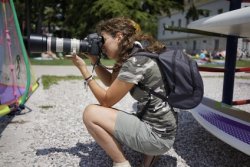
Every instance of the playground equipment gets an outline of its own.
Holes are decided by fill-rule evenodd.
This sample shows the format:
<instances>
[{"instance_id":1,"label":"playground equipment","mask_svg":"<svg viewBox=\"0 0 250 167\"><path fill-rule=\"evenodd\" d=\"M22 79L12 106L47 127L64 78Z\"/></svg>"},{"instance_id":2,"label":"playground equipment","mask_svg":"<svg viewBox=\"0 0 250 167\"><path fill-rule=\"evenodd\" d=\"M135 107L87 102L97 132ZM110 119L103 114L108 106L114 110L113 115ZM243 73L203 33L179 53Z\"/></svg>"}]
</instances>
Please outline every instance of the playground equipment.
<instances>
[{"instance_id":1,"label":"playground equipment","mask_svg":"<svg viewBox=\"0 0 250 167\"><path fill-rule=\"evenodd\" d=\"M197 107L191 111L195 119L207 130L215 136L233 147L243 152L248 155L250 155L250 112L243 111L233 107L231 105L247 104L250 103L250 99L234 101L232 101L233 93L234 80L235 72L249 72L250 68L235 68L236 55L237 45L237 41L238 37L250 38L250 32L249 30L250 26L250 7L247 7L235 10L218 15L207 18L201 19L191 23L188 27L194 32L196 30L200 32L204 31L211 35L215 32L215 35L221 34L221 36L227 37L227 52L225 64L225 70L217 69L210 70L204 68L199 70L205 71L224 72L224 76L223 97L222 102L218 102L208 98L204 98L201 104Z\"/></svg>"},{"instance_id":2,"label":"playground equipment","mask_svg":"<svg viewBox=\"0 0 250 167\"><path fill-rule=\"evenodd\" d=\"M12 0L1 0L0 3L0 117L6 115L12 111L21 110L25 108L25 103L31 94L38 86L38 84L35 79L34 75L31 74L30 65L24 44L16 14L14 4Z\"/></svg>"},{"instance_id":3,"label":"playground equipment","mask_svg":"<svg viewBox=\"0 0 250 167\"><path fill-rule=\"evenodd\" d=\"M219 139L246 154L250 156L250 111L245 111L237 109L232 105L242 105L250 103L250 99L238 100L233 101L233 93L235 72L250 72L250 67L244 68L235 68L236 64L237 44L238 38L250 38L250 7L238 9L241 5L241 1L231 0L230 5L231 11L195 21L190 23L187 28L173 27L166 26L164 30L192 33L210 36L224 37L227 38L227 44L225 64L225 68L219 68L199 67L199 71L214 72L224 72L224 81L222 102L220 102L204 97L200 105L190 111L196 120L208 131Z\"/></svg>"}]
</instances>

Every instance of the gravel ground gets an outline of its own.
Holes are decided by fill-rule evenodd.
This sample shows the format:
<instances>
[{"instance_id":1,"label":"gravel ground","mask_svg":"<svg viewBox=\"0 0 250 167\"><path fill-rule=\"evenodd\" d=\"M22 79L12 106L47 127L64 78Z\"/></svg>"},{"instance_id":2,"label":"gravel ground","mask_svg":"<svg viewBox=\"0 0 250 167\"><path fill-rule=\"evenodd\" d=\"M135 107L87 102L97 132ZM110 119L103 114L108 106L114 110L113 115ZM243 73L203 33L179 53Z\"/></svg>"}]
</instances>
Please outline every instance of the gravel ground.
<instances>
[{"instance_id":1,"label":"gravel ground","mask_svg":"<svg viewBox=\"0 0 250 167\"><path fill-rule=\"evenodd\" d=\"M97 145L93 139L88 133L82 122L82 111L89 103L97 103L90 90L85 91L82 81L71 80L73 81L63 81L47 90L43 90L42 84L33 94L26 104L29 109L27 107L20 115L12 116L7 116L0 119L0 167L45 167L52 166L56 167L60 166L75 167L73 166L90 167L106 167L111 166L112 162L102 149ZM186 167L190 166L197 167L224 167L234 166L245 167L250 166L250 157L226 144L213 136L200 126L189 111L179 111L179 126L176 140L174 147L161 157L155 166L160 167ZM221 77L207 77L208 74L202 73L205 87L205 96L221 101L223 80ZM234 99L245 98L249 98L250 92L250 80L242 79L235 79L235 90ZM124 146L125 153L132 165L136 167L140 163L142 158L140 154ZM131 104L135 101L128 95L119 103L115 107L125 110L132 110ZM43 75L46 70L39 71L41 67L35 67L39 76ZM250 105L244 105L239 108L250 111ZM71 68L63 68L68 70ZM242 74L249 76L250 74Z\"/></svg>"}]
</instances>

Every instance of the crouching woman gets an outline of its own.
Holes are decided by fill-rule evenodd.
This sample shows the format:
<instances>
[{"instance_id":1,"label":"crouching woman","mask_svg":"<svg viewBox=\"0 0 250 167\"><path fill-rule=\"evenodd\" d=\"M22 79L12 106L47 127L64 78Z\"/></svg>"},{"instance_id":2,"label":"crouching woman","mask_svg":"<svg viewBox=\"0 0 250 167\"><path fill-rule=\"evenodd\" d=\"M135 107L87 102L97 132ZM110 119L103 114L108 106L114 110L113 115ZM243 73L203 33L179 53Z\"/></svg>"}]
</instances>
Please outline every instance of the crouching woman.
<instances>
[{"instance_id":1,"label":"crouching woman","mask_svg":"<svg viewBox=\"0 0 250 167\"><path fill-rule=\"evenodd\" d=\"M83 114L83 121L89 132L95 140L105 151L112 160L114 167L130 167L131 165L125 156L121 146L123 144L138 152L144 154L144 159L141 165L147 167L152 166L158 157L168 151L173 145L175 138L177 125L176 114L172 108L165 102L161 99L150 94L144 91L137 86L138 83L142 84L164 94L166 92L159 68L155 60L144 56L131 56L135 51L142 48L146 51L151 52L161 52L165 49L164 45L157 41L152 37L141 33L138 25L132 20L124 18L113 18L106 21L102 21L97 27L98 33L103 37L104 41L102 48L102 52L106 54L111 59L116 61L112 72L103 67L96 56L88 56L92 63L95 64L95 71L99 78L108 88L106 89L102 87L94 80L83 59L76 55L71 59L83 76L92 92L98 101L100 105L91 104L86 107ZM134 99L138 101L137 110L137 114L133 114L112 108L118 102L129 92Z\"/></svg>"}]
</instances>

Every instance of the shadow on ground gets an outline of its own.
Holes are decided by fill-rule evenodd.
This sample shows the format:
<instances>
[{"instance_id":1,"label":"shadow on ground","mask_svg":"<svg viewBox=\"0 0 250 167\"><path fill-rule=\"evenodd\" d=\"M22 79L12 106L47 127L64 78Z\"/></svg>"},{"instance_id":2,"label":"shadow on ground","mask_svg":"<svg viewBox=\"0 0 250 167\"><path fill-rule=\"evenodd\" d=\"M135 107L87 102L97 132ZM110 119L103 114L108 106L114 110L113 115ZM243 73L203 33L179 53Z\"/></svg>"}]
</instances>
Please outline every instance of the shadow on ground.
<instances>
[{"instance_id":1,"label":"shadow on ground","mask_svg":"<svg viewBox=\"0 0 250 167\"><path fill-rule=\"evenodd\" d=\"M166 154L161 156L160 160L156 163L155 167L174 167L178 166L177 161L184 161L188 166L193 167L199 166L200 167L206 167L211 166L215 167L220 166L248 166L250 161L250 157L226 144L215 137L209 133L195 121L191 113L186 111L184 111L179 113L178 118L179 118L178 129L176 140L174 145L174 149L178 156L177 157ZM79 167L103 167L112 166L112 161L100 147L94 142L84 144L82 143L77 143L75 147L69 148L53 148L38 149L36 153L37 156L46 156L50 154L56 153L71 154L80 158ZM131 163L133 167L137 167L141 163L143 156L139 153L134 151L125 146L122 146L126 156ZM227 165L223 163L228 162Z\"/></svg>"},{"instance_id":2,"label":"shadow on ground","mask_svg":"<svg viewBox=\"0 0 250 167\"><path fill-rule=\"evenodd\" d=\"M112 162L111 160L106 154L95 142L92 142L88 144L77 143L75 147L62 149L64 148L56 148L38 149L36 153L37 156L47 156L48 154L59 153L67 154L71 154L80 158L79 166L82 167L103 167L112 166ZM132 166L139 166L143 158L141 154L130 149L124 146L123 149L127 158L130 162ZM156 164L155 166L160 167L176 167L177 165L176 159L177 158L166 155L165 155L161 157L161 158Z\"/></svg>"},{"instance_id":3,"label":"shadow on ground","mask_svg":"<svg viewBox=\"0 0 250 167\"><path fill-rule=\"evenodd\" d=\"M10 123L21 123L23 122L13 121L13 120L16 116L21 115L27 114L28 113L32 111L29 107L28 108L27 105L25 110L21 110L13 111L8 114L1 117L0 118L0 139L1 137L3 132Z\"/></svg>"},{"instance_id":4,"label":"shadow on ground","mask_svg":"<svg viewBox=\"0 0 250 167\"><path fill-rule=\"evenodd\" d=\"M227 144L215 137L207 131L201 126L199 124L193 117L191 113L186 111L180 112L178 117L179 119L178 131L175 142L174 147L176 153L184 159L189 166L197 166L202 167L215 166L213 167L220 166L249 166L250 157ZM197 159L201 160L203 161L197 161ZM182 149L185 147L187 149ZM227 162L227 164L223 163Z\"/></svg>"},{"instance_id":5,"label":"shadow on ground","mask_svg":"<svg viewBox=\"0 0 250 167\"><path fill-rule=\"evenodd\" d=\"M12 120L14 117L14 115L5 115L7 116L0 117L0 139L2 136L2 134L5 129Z\"/></svg>"}]
</instances>

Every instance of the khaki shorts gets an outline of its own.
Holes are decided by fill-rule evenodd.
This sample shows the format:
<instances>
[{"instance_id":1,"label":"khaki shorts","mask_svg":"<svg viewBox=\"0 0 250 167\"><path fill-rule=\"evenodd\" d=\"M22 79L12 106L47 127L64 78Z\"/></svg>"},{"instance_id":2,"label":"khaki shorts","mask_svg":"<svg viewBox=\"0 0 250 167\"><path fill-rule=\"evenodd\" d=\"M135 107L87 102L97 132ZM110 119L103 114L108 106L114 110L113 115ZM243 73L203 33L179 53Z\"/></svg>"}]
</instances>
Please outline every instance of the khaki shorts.
<instances>
[{"instance_id":1,"label":"khaki shorts","mask_svg":"<svg viewBox=\"0 0 250 167\"><path fill-rule=\"evenodd\" d=\"M175 135L170 136L169 139L164 138L164 139L160 138L157 133L153 132L149 124L143 122L134 115L122 111L118 111L117 117L115 125L115 131L114 135L115 137L118 141L134 150L148 155L159 155L163 154L169 150L173 145L175 139Z\"/></svg>"}]
</instances>

